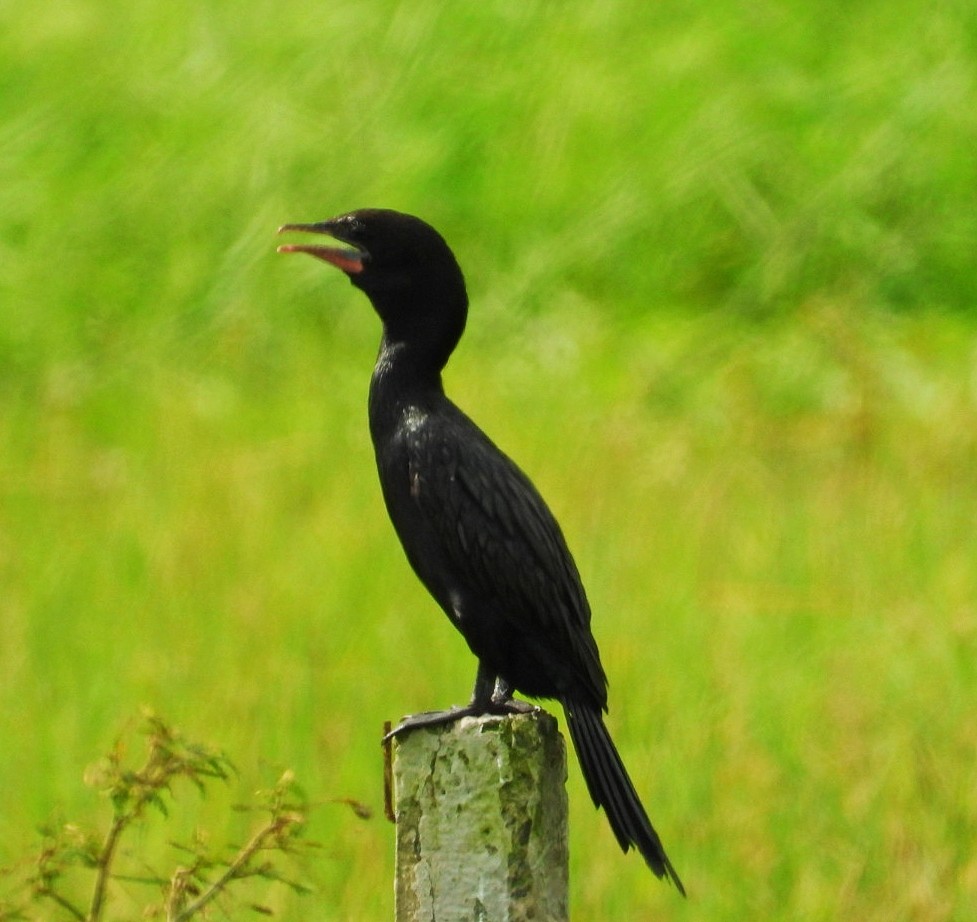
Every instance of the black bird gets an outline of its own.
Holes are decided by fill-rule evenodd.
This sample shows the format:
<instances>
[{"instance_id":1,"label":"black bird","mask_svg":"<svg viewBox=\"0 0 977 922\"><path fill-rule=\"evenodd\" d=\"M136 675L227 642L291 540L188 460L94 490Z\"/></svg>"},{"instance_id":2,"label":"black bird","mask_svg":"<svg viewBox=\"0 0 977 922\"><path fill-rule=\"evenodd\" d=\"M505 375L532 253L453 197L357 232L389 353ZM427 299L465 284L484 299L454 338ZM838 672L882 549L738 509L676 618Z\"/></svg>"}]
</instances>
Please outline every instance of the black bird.
<instances>
[{"instance_id":1,"label":"black bird","mask_svg":"<svg viewBox=\"0 0 977 922\"><path fill-rule=\"evenodd\" d=\"M512 692L560 701L591 797L604 811L623 851L635 847L658 878L669 878L684 896L684 888L631 782L601 715L607 708L607 680L590 627L591 612L577 568L555 518L530 480L444 393L440 374L465 329L468 301L462 270L442 236L421 219L391 210L363 209L314 224L288 224L280 229L329 235L345 247L289 243L279 251L308 253L339 268L368 296L384 327L369 393L369 423L386 507L412 568L478 657L478 667L472 700L467 707L408 716L393 732L450 722L462 716L528 710L530 705L512 700Z\"/></svg>"}]
</instances>

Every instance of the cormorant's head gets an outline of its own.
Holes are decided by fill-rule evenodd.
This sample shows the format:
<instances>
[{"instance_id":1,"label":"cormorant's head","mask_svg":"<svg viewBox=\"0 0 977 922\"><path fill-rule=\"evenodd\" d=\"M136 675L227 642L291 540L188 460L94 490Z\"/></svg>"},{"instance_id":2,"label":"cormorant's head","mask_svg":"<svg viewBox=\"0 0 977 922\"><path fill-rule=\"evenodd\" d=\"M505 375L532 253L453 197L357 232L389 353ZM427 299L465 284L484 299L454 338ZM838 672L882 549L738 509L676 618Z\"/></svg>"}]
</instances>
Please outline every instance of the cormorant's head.
<instances>
[{"instance_id":1,"label":"cormorant's head","mask_svg":"<svg viewBox=\"0 0 977 922\"><path fill-rule=\"evenodd\" d=\"M386 209L362 209L313 224L285 224L278 232L303 232L327 235L346 246L310 244L284 244L278 251L307 253L342 270L354 285L366 293L384 323L388 337L421 343L434 338L451 340L450 352L463 330L467 313L467 297L463 275L454 255L441 235L431 226L417 217Z\"/></svg>"}]
</instances>

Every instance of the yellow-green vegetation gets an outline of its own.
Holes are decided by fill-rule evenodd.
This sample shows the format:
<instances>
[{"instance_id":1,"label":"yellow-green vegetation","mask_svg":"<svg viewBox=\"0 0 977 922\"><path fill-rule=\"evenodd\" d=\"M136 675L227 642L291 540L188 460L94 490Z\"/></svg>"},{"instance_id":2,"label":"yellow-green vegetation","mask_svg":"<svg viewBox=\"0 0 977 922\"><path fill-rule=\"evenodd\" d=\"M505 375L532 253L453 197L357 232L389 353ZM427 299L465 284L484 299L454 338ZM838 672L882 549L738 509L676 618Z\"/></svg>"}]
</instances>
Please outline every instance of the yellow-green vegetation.
<instances>
[{"instance_id":1,"label":"yellow-green vegetation","mask_svg":"<svg viewBox=\"0 0 977 922\"><path fill-rule=\"evenodd\" d=\"M91 793L79 779L144 704L233 757L244 792L291 768L314 803L308 836L323 845L308 872L316 893L301 898L274 884L256 900L286 919L379 919L392 915L392 829L379 819L363 822L335 800L382 804L381 721L466 699L475 667L465 647L410 574L382 510L365 423L365 390L379 328L364 299L326 266L275 256L274 227L372 204L416 212L443 230L467 271L473 304L468 333L445 378L450 392L534 478L562 521L588 587L611 688L612 732L691 896L686 904L617 847L570 765L572 911L577 919L965 920L977 917L977 213L977 11L971 3L763 4L346 3L60 0L0 6L0 867L31 852L39 823L93 818ZM185 802L212 827L220 802Z\"/></svg>"},{"instance_id":2,"label":"yellow-green vegetation","mask_svg":"<svg viewBox=\"0 0 977 922\"><path fill-rule=\"evenodd\" d=\"M180 786L196 788L204 796L209 785L228 780L234 768L226 757L205 745L185 740L157 716L149 713L144 718L145 753L135 761L128 759L131 740L120 738L110 752L86 771L85 783L101 792L110 806L101 826L51 822L39 828L41 842L35 854L5 870L6 900L0 903L0 921L19 920L36 916L90 922L122 917L165 918L166 922L183 922L206 915L217 904L230 914L231 890L238 904L273 915L273 909L247 900L248 884L274 882L299 893L308 892L303 883L282 873L282 862L297 863L298 856L309 847L302 839L307 813L305 798L292 773L286 770L272 788L257 792L254 803L234 805L239 812L260 815L260 821L242 843L222 842L198 825L184 842L173 838L173 826L148 846L146 830L150 818L170 820L170 807ZM161 850L169 853L169 864L161 872L152 865ZM142 913L125 890L142 886ZM137 829L140 843L134 850L128 843Z\"/></svg>"}]
</instances>

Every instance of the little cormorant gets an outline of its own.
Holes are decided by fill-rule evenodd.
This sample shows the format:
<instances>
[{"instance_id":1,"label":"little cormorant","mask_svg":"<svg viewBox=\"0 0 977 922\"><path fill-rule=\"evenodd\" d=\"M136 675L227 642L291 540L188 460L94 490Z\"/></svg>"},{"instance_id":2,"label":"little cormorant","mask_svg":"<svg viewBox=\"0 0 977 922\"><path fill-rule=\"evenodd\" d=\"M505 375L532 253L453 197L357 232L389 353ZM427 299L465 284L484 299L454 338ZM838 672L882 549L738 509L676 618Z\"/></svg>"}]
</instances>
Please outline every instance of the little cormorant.
<instances>
[{"instance_id":1,"label":"little cormorant","mask_svg":"<svg viewBox=\"0 0 977 922\"><path fill-rule=\"evenodd\" d=\"M476 655L479 669L469 706L407 717L392 733L453 721L461 716L526 710L529 705L512 700L512 692L560 701L591 798L602 808L623 851L635 846L656 876L669 878L684 895L684 889L644 809L604 723L602 713L607 710L607 680L590 627L591 612L577 569L555 518L530 480L444 393L440 374L465 329L468 301L463 274L451 250L436 229L416 217L385 209L363 209L314 224L287 224L281 230L326 234L345 246L287 244L280 251L308 253L340 269L368 296L384 327L369 393L369 423L386 507L412 568Z\"/></svg>"}]
</instances>

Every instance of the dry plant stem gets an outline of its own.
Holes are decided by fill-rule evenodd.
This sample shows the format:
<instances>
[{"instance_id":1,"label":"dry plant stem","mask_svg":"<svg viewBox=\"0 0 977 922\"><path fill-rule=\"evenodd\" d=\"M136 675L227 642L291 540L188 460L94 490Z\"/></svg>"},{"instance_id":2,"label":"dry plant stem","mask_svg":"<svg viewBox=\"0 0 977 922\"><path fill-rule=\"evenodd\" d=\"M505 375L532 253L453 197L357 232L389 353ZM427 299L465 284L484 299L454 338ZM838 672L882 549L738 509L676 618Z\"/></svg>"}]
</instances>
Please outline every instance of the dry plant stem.
<instances>
[{"instance_id":1,"label":"dry plant stem","mask_svg":"<svg viewBox=\"0 0 977 922\"><path fill-rule=\"evenodd\" d=\"M175 871L170 884L170 891L168 895L165 908L167 921L177 918L184 903L188 885L193 873L191 868L178 867Z\"/></svg>"},{"instance_id":2,"label":"dry plant stem","mask_svg":"<svg viewBox=\"0 0 977 922\"><path fill-rule=\"evenodd\" d=\"M98 922L101 916L105 893L114 854L120 835L135 814L125 813L115 817L107 835L99 856L97 865L98 869L88 915L87 922Z\"/></svg>"},{"instance_id":3,"label":"dry plant stem","mask_svg":"<svg viewBox=\"0 0 977 922\"><path fill-rule=\"evenodd\" d=\"M201 910L223 890L235 878L243 875L244 870L253 856L264 844L268 838L280 834L299 819L289 814L276 817L266 826L257 832L238 854L225 871L215 882L194 901L185 907L177 911L177 907L171 905L168 909L167 922L184 922Z\"/></svg>"},{"instance_id":4,"label":"dry plant stem","mask_svg":"<svg viewBox=\"0 0 977 922\"><path fill-rule=\"evenodd\" d=\"M50 889L44 889L43 895L61 907L74 918L82 922L86 922L86 916L74 905L55 891Z\"/></svg>"}]
</instances>

